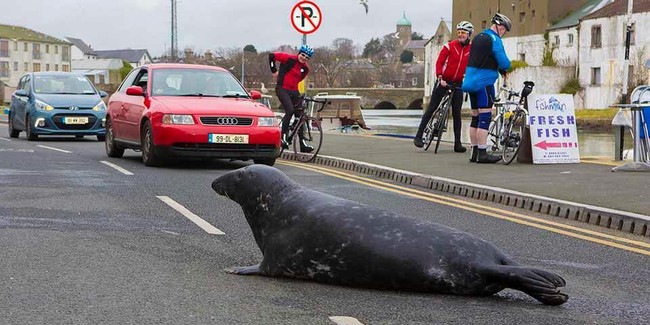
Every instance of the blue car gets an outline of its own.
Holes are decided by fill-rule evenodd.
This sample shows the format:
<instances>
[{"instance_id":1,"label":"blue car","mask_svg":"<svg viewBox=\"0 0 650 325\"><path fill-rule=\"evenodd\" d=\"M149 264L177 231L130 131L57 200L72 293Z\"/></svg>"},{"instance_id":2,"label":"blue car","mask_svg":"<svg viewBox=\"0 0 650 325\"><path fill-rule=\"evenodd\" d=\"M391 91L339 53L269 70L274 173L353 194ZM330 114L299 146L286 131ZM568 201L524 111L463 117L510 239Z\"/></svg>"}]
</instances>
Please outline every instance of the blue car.
<instances>
[{"instance_id":1,"label":"blue car","mask_svg":"<svg viewBox=\"0 0 650 325\"><path fill-rule=\"evenodd\" d=\"M20 80L16 90L12 96L8 118L9 136L16 139L23 130L28 140L33 141L38 139L39 135L73 135L79 138L88 135L95 135L99 141L105 141L105 122L106 106L102 100L108 94L103 91L98 91L86 77L80 74L65 72L37 72L24 75Z\"/></svg>"}]
</instances>

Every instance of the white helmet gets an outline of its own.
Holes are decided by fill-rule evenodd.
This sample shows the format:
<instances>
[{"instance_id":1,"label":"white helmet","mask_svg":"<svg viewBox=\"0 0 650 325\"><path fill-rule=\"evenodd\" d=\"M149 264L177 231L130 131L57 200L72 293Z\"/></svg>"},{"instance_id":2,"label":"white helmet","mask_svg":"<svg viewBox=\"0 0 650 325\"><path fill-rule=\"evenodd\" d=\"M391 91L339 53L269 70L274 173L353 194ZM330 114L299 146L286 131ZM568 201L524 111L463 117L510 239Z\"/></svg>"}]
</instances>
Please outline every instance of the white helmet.
<instances>
[{"instance_id":1,"label":"white helmet","mask_svg":"<svg viewBox=\"0 0 650 325\"><path fill-rule=\"evenodd\" d=\"M474 26L468 21L462 21L458 23L456 27L457 30L461 30L465 31L469 33L469 35L470 37L474 30Z\"/></svg>"}]
</instances>

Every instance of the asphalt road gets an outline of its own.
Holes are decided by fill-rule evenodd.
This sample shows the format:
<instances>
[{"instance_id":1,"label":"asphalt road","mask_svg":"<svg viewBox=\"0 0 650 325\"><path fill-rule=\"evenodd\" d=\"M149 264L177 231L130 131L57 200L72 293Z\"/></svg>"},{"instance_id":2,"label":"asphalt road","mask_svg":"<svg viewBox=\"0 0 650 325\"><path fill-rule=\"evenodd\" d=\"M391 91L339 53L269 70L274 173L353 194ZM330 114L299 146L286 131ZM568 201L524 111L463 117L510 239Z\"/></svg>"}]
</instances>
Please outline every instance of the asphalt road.
<instances>
[{"instance_id":1,"label":"asphalt road","mask_svg":"<svg viewBox=\"0 0 650 325\"><path fill-rule=\"evenodd\" d=\"M229 275L222 270L230 267L257 264L261 257L239 205L211 191L210 184L219 175L247 164L239 162L184 162L161 168L147 168L140 162L140 154L129 150L121 160L105 157L103 144L89 137L82 140L65 138L28 142L22 133L20 139L9 139L5 126L0 131L0 295L0 324L332 324L331 316L350 316L365 324L543 324L556 323L639 324L650 315L650 242L640 237L620 239L634 242L641 252L635 252L469 211L462 206L433 202L301 168L281 161L276 166L299 183L313 189L415 217L440 223L472 233L496 245L520 263L555 272L563 276L568 284L564 291L572 297L561 307L544 306L519 291L505 290L494 296L481 298L358 289L286 279ZM226 234L209 234L158 197L167 197ZM114 164L133 174L125 174L101 161ZM620 233L606 233L615 237Z\"/></svg>"}]
</instances>

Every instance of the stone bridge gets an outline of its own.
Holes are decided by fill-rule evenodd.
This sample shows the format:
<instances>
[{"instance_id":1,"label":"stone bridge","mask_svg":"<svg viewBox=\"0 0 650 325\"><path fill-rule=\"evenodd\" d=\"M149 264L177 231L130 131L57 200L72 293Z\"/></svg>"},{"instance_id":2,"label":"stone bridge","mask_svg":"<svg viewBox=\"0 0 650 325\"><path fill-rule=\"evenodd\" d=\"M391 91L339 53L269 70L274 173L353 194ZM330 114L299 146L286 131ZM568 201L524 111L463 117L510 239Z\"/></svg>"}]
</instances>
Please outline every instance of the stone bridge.
<instances>
[{"instance_id":1,"label":"stone bridge","mask_svg":"<svg viewBox=\"0 0 650 325\"><path fill-rule=\"evenodd\" d=\"M306 93L310 96L316 95L317 93L326 92L331 95L343 95L347 93L354 93L361 97L361 107L369 109L422 109L422 105L424 93L424 88L309 88Z\"/></svg>"}]
</instances>

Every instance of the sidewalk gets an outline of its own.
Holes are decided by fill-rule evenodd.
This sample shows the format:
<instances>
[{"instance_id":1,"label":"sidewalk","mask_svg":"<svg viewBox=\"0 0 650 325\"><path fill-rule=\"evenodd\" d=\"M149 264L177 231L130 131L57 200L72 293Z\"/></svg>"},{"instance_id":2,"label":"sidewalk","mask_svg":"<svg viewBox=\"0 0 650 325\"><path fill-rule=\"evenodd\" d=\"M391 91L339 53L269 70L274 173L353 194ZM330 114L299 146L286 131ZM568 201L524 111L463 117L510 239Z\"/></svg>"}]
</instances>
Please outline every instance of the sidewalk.
<instances>
[{"instance_id":1,"label":"sidewalk","mask_svg":"<svg viewBox=\"0 0 650 325\"><path fill-rule=\"evenodd\" d=\"M509 165L497 164L477 164L468 162L469 152L461 154L453 152L452 144L442 143L436 155L432 149L426 152L414 147L411 139L405 138L326 133L323 145L315 163L336 167L412 185L440 190L463 196L478 198L528 209L540 212L640 234L650 237L650 173L628 172L611 172L612 168L620 163L604 157L600 159L585 159L579 164L534 165L515 162ZM282 158L291 159L292 154L285 152Z\"/></svg>"}]
</instances>

